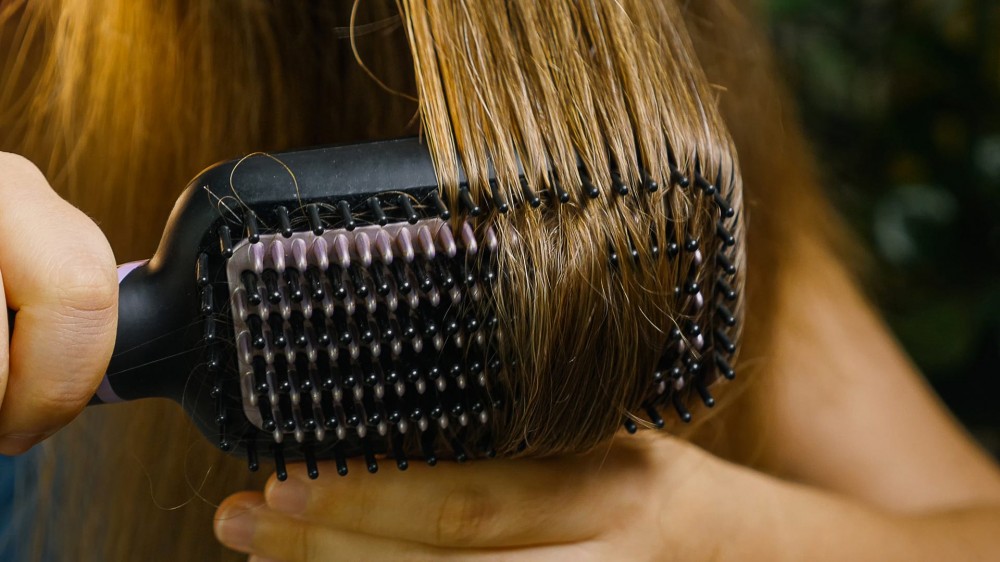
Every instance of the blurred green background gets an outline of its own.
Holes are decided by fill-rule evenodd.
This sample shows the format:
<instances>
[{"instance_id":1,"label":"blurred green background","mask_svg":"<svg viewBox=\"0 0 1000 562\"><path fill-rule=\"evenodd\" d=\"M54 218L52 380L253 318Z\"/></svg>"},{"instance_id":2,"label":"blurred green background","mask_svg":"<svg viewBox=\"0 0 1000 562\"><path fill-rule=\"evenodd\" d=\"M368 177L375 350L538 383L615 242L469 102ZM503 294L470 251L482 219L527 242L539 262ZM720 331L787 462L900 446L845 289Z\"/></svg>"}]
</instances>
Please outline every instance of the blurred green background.
<instances>
[{"instance_id":1,"label":"blurred green background","mask_svg":"<svg viewBox=\"0 0 1000 562\"><path fill-rule=\"evenodd\" d=\"M830 194L870 250L876 266L868 281L869 289L907 350L952 410L995 455L1000 457L1000 134L1000 0L765 0L772 36L783 70L799 101L802 117L820 162Z\"/></svg>"}]
</instances>

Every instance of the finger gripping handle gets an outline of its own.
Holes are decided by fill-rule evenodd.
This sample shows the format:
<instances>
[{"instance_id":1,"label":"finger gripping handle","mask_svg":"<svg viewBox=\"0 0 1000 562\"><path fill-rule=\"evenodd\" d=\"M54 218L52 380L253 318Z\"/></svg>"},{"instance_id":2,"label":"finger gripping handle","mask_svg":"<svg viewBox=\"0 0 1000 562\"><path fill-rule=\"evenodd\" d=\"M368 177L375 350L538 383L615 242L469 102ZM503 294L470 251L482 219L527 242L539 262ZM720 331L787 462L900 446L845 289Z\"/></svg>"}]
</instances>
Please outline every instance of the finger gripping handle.
<instances>
[{"instance_id":1,"label":"finger gripping handle","mask_svg":"<svg viewBox=\"0 0 1000 562\"><path fill-rule=\"evenodd\" d=\"M115 396L113 391L109 392L110 388L106 375L97 394L91 401L90 404L98 404L118 400L114 400ZM142 260L123 264L118 266L118 281L120 285L125 277L134 270L149 260ZM17 311L7 308L8 338L9 342L13 337L15 326L15 322Z\"/></svg>"}]
</instances>

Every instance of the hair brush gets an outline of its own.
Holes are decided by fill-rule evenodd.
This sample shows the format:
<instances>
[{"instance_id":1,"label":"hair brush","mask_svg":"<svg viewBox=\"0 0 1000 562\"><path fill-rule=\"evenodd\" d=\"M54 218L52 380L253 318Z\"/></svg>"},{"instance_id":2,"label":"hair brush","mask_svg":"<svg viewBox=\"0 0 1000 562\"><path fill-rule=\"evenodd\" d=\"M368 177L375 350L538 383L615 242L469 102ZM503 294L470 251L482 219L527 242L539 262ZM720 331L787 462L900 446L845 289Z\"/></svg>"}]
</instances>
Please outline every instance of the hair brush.
<instances>
[{"instance_id":1,"label":"hair brush","mask_svg":"<svg viewBox=\"0 0 1000 562\"><path fill-rule=\"evenodd\" d=\"M444 457L458 460L495 455L487 422L518 396L502 396L492 383L506 364L497 347L498 327L491 303L502 271L497 271L496 252L502 243L488 217L511 209L491 176L492 199L476 203L463 182L450 206L441 198L430 154L416 138L273 154L258 154L212 166L192 181L177 201L155 255L150 260L119 266L119 322L114 355L92 405L160 396L178 401L203 434L224 450L246 456L251 471L258 469L260 456L273 457L279 480L287 477L285 461L304 460L310 476L316 478L318 459L335 459L340 474L346 474L348 457L363 456L371 473L377 470L379 454L393 458L400 469L407 468L408 451L432 464ZM741 282L735 252L738 214L730 203L732 196L716 188L722 178L705 179L695 166L691 180L671 162L668 188L697 189L715 200L716 238L702 241L683 235L683 224L659 235L658 259L687 260L686 281L676 287L691 310L710 309L673 327L643 405L651 426L664 426L659 408L670 407L686 422L690 420L681 390L694 389L707 406L715 403L707 388L720 375L731 379L740 321L726 303L738 301ZM658 190L658 183L643 172L640 186L627 186L615 171L605 182L591 178L581 166L583 197L619 196L631 189ZM536 194L522 172L520 205L562 204L570 198L557 181ZM617 251L609 250L609 268L621 267ZM627 416L624 427L635 432L638 424ZM596 185L613 187L604 194Z\"/></svg>"}]
</instances>

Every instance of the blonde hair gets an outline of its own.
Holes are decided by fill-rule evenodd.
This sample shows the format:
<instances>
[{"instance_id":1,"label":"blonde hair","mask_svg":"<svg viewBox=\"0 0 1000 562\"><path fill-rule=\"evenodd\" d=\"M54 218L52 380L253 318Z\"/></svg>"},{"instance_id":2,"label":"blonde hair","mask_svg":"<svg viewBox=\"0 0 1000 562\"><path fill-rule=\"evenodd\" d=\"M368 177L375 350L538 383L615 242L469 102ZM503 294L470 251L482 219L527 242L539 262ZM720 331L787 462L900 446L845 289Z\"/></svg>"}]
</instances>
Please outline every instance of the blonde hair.
<instances>
[{"instance_id":1,"label":"blonde hair","mask_svg":"<svg viewBox=\"0 0 1000 562\"><path fill-rule=\"evenodd\" d=\"M102 223L122 261L148 256L177 192L195 172L213 161L247 152L415 133L417 111L445 195L455 201L460 167L476 200L489 200L496 188L516 209L489 217L505 242L499 260L504 279L496 304L504 338L502 355L515 361L499 377L506 394L520 397L496 423L500 452L538 455L587 450L610 438L626 415L643 405L670 328L692 314L674 289L696 269L691 256L677 260L655 259L650 230L672 239L714 241L716 204L697 189L670 188L671 163L688 175L705 170L738 208L744 182L751 211L748 292L748 328L743 355L766 356L773 273L781 267L780 240L822 212L806 154L794 130L782 129L783 108L754 106L781 97L754 29L727 0L682 10L676 2L635 0L468 2L398 0L396 7L385 2L292 4L244 0L149 2L125 0L15 0L0 9L0 149L22 153L38 163L57 190ZM63 435L53 455L71 440L81 441L54 528L62 529L62 547L102 560L179 555L199 560L226 556L210 537L210 500L256 483L240 462L212 454L175 406L143 403L88 412ZM557 181L570 200L532 209L516 180L519 163L534 193L554 193ZM351 34L350 19L376 23L371 34ZM631 187L627 195L613 195L612 174ZM583 196L585 178L599 186L598 199ZM644 191L645 174L661 186L655 194ZM751 62L733 63L735 55L755 49ZM637 256L609 265L609 246L619 256ZM497 171L498 187L485 180L490 165ZM734 233L742 243L743 214ZM393 91L415 92L418 103ZM102 461L81 467L83 457Z\"/></svg>"}]
</instances>

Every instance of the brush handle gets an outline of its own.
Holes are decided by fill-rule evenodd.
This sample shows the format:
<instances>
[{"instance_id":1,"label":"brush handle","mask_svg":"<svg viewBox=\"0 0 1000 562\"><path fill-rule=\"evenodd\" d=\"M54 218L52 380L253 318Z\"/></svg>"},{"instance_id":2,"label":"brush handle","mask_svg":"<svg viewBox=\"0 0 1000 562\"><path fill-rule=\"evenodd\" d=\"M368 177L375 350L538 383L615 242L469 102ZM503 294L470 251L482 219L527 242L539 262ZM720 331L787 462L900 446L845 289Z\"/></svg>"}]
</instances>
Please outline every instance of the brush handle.
<instances>
[{"instance_id":1,"label":"brush handle","mask_svg":"<svg viewBox=\"0 0 1000 562\"><path fill-rule=\"evenodd\" d=\"M97 404L123 401L110 386L107 375L104 376L95 396L89 404ZM123 264L118 266L118 281L120 285L127 275L137 268L145 264L149 260L141 260ZM11 339L14 334L16 311L7 308L8 326L8 335Z\"/></svg>"}]
</instances>

